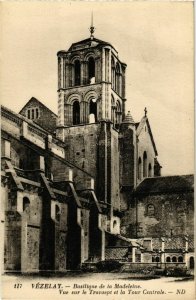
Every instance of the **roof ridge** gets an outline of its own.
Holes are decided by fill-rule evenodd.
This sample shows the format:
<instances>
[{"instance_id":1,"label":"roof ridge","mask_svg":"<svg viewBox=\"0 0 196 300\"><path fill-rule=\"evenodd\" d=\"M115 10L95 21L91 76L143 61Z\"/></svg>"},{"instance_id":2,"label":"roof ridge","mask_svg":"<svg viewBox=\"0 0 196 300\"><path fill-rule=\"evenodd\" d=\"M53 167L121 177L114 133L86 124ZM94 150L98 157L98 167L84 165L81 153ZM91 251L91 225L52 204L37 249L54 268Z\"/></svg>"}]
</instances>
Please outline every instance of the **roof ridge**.
<instances>
[{"instance_id":1,"label":"roof ridge","mask_svg":"<svg viewBox=\"0 0 196 300\"><path fill-rule=\"evenodd\" d=\"M148 177L144 178L143 181L147 179L163 178L168 177L175 177L190 176L194 176L194 174L185 174L179 175L181 174L178 174L174 175L162 175L164 176L160 175L162 176Z\"/></svg>"}]
</instances>

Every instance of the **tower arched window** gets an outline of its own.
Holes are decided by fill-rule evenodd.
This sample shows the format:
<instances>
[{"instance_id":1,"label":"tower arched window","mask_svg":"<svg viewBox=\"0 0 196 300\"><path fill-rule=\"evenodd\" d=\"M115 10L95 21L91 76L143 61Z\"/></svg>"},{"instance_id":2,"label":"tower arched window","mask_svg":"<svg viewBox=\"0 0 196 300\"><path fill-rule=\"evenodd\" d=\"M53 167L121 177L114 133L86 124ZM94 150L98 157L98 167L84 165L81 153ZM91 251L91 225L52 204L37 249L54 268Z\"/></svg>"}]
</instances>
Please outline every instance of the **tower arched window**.
<instances>
[{"instance_id":1,"label":"tower arched window","mask_svg":"<svg viewBox=\"0 0 196 300\"><path fill-rule=\"evenodd\" d=\"M88 61L88 69L89 79L89 83L91 84L95 83L95 61L93 57L90 57Z\"/></svg>"},{"instance_id":2,"label":"tower arched window","mask_svg":"<svg viewBox=\"0 0 196 300\"><path fill-rule=\"evenodd\" d=\"M138 162L138 179L141 180L142 178L142 162L141 157L139 157Z\"/></svg>"},{"instance_id":3,"label":"tower arched window","mask_svg":"<svg viewBox=\"0 0 196 300\"><path fill-rule=\"evenodd\" d=\"M111 95L111 120L115 125L115 118L116 112L115 101L113 95Z\"/></svg>"},{"instance_id":4,"label":"tower arched window","mask_svg":"<svg viewBox=\"0 0 196 300\"><path fill-rule=\"evenodd\" d=\"M76 125L80 123L80 105L78 101L75 101L73 104L73 125Z\"/></svg>"},{"instance_id":5,"label":"tower arched window","mask_svg":"<svg viewBox=\"0 0 196 300\"><path fill-rule=\"evenodd\" d=\"M143 176L144 178L147 177L147 155L146 151L144 151L143 158Z\"/></svg>"},{"instance_id":6,"label":"tower arched window","mask_svg":"<svg viewBox=\"0 0 196 300\"><path fill-rule=\"evenodd\" d=\"M75 86L80 85L81 77L81 67L80 62L79 60L75 60L74 65L74 84Z\"/></svg>"},{"instance_id":7,"label":"tower arched window","mask_svg":"<svg viewBox=\"0 0 196 300\"><path fill-rule=\"evenodd\" d=\"M111 63L111 74L112 88L115 89L115 64L114 59L112 56Z\"/></svg>"},{"instance_id":8,"label":"tower arched window","mask_svg":"<svg viewBox=\"0 0 196 300\"><path fill-rule=\"evenodd\" d=\"M148 177L152 177L152 169L151 162L148 166Z\"/></svg>"},{"instance_id":9,"label":"tower arched window","mask_svg":"<svg viewBox=\"0 0 196 300\"><path fill-rule=\"evenodd\" d=\"M97 122L97 102L95 98L93 98L90 100L89 109L89 123L93 123Z\"/></svg>"},{"instance_id":10,"label":"tower arched window","mask_svg":"<svg viewBox=\"0 0 196 300\"><path fill-rule=\"evenodd\" d=\"M116 104L116 122L117 124L121 123L121 116L122 114L121 109L121 105L119 101L117 101Z\"/></svg>"},{"instance_id":11,"label":"tower arched window","mask_svg":"<svg viewBox=\"0 0 196 300\"><path fill-rule=\"evenodd\" d=\"M115 80L115 90L119 95L120 91L120 67L118 62L116 65Z\"/></svg>"}]
</instances>

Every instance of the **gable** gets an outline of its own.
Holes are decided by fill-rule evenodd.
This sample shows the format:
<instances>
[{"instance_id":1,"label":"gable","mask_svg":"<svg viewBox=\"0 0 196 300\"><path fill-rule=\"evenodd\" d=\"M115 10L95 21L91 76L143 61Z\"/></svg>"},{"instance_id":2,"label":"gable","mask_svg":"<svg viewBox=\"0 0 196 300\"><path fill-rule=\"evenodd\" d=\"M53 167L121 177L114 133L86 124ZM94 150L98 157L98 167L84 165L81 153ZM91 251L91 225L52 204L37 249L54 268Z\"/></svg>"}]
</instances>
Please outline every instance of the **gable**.
<instances>
[{"instance_id":1,"label":"gable","mask_svg":"<svg viewBox=\"0 0 196 300\"><path fill-rule=\"evenodd\" d=\"M154 140L150 125L148 118L144 116L140 122L141 123L137 123L136 134L139 137L145 130L146 134L148 133L151 140L152 145L156 156L158 155L158 153Z\"/></svg>"},{"instance_id":2,"label":"gable","mask_svg":"<svg viewBox=\"0 0 196 300\"><path fill-rule=\"evenodd\" d=\"M57 123L57 115L51 111L51 110L38 100L36 98L32 97L21 110L20 113L22 115L33 121L35 123L36 123L43 128L51 133L54 133Z\"/></svg>"},{"instance_id":3,"label":"gable","mask_svg":"<svg viewBox=\"0 0 196 300\"><path fill-rule=\"evenodd\" d=\"M37 107L47 110L50 114L55 116L56 117L58 116L46 106L44 104L34 97L32 97L24 106L20 111L19 114L25 115L23 114L25 110L26 111L27 108L36 107Z\"/></svg>"}]
</instances>

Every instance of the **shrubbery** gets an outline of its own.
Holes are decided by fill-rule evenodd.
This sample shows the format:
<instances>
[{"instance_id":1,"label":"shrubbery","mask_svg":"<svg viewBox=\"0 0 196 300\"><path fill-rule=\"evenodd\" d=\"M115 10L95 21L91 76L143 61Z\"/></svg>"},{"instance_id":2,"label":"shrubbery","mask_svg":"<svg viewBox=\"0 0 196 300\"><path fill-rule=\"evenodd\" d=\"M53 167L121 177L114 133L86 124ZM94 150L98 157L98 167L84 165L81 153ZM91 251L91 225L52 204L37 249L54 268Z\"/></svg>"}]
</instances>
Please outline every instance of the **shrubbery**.
<instances>
[{"instance_id":1,"label":"shrubbery","mask_svg":"<svg viewBox=\"0 0 196 300\"><path fill-rule=\"evenodd\" d=\"M104 260L106 261L101 261L96 264L97 270L103 272L108 272L116 270L119 270L121 266L121 263L119 261L113 260Z\"/></svg>"},{"instance_id":2,"label":"shrubbery","mask_svg":"<svg viewBox=\"0 0 196 300\"><path fill-rule=\"evenodd\" d=\"M190 274L190 273L185 266L184 268L181 267L175 267L173 268L169 268L165 270L165 275L167 276L180 277L185 276L189 276Z\"/></svg>"}]
</instances>

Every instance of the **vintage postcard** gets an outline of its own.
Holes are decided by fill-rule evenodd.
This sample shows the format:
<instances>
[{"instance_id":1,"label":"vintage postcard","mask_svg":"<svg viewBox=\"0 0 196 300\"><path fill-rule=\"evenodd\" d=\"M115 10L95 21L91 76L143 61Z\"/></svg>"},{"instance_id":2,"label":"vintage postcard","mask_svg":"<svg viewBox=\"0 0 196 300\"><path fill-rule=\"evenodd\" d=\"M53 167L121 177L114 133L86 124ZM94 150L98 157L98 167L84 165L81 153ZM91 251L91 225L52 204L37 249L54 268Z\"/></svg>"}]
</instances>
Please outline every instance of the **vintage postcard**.
<instances>
[{"instance_id":1,"label":"vintage postcard","mask_svg":"<svg viewBox=\"0 0 196 300\"><path fill-rule=\"evenodd\" d=\"M194 268L195 260L194 235L194 26L192 1L89 1L5 1L0 3L1 85L0 95L1 103L1 299L15 300L46 299L133 299L194 300L195 296Z\"/></svg>"}]
</instances>

